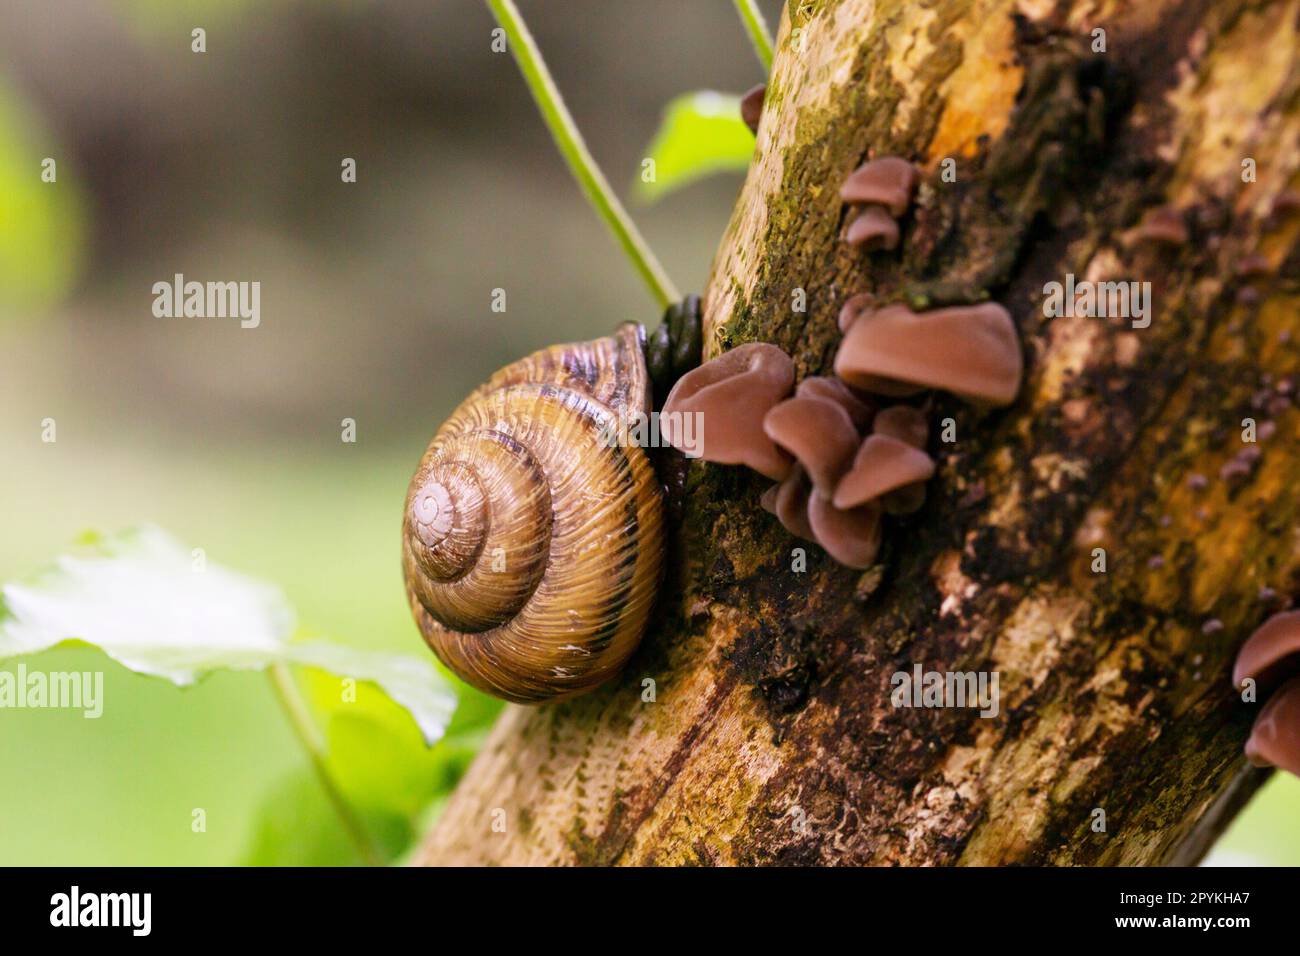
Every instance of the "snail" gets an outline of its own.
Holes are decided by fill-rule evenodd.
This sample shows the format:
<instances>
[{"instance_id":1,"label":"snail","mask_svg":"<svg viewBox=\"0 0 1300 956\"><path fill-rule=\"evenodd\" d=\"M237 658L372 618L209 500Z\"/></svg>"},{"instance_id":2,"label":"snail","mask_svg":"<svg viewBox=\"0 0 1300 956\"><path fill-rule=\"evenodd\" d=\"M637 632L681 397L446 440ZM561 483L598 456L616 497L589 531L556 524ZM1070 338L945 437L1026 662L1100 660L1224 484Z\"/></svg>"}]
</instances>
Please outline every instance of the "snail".
<instances>
[{"instance_id":1,"label":"snail","mask_svg":"<svg viewBox=\"0 0 1300 956\"><path fill-rule=\"evenodd\" d=\"M700 359L701 337L700 298L692 296L666 310L663 324L648 341L642 325L624 322L613 334L593 341L547 347L500 370L462 402L432 439L410 483L404 512L402 564L410 606L426 643L450 670L480 691L522 704L567 698L590 690L620 670L645 632L664 562L665 528L663 491L645 448L611 439L629 419L652 413L654 398Z\"/></svg>"}]
</instances>

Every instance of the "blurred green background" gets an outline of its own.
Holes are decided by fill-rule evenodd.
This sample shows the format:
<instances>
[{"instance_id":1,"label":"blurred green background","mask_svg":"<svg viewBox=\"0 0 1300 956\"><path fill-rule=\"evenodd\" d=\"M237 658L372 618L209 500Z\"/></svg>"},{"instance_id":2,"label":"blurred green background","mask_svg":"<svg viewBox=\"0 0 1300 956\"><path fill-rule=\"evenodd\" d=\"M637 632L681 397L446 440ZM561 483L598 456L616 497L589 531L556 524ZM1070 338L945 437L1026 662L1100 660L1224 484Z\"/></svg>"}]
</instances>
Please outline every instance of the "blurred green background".
<instances>
[{"instance_id":1,"label":"blurred green background","mask_svg":"<svg viewBox=\"0 0 1300 956\"><path fill-rule=\"evenodd\" d=\"M0 581L40 568L81 531L156 522L220 562L283 586L306 627L358 646L424 652L403 597L397 538L406 483L429 437L455 403L499 366L545 344L602 334L624 319L655 320L657 310L569 179L508 56L490 52L492 20L479 0L262 0L5 0L0 18ZM61 710L0 710L0 864L207 864L350 861L351 857L262 674L219 674L185 690L128 672L92 650L60 649L26 662L46 670L104 670L106 705L99 721ZM520 4L592 149L621 193L627 196L666 102L693 89L742 92L762 77L729 0L523 0ZM700 290L740 181L723 174L632 212L682 288ZM384 844L398 849L437 806L480 740L497 706L464 689L456 725L412 777L410 819L369 818ZM1217 863L1300 863L1300 781L1273 779L1214 852ZM150 286L179 272L194 280L260 280L262 327L243 331L233 319L155 319ZM357 159L358 183L340 182L342 158ZM207 29L207 53L190 52L190 30ZM58 184L39 181L44 157L57 160ZM356 419L358 442L340 442L341 419ZM43 419L57 421L57 443L41 442ZM489 308L496 287L508 293L504 315ZM191 831L192 810L205 809L207 832Z\"/></svg>"}]
</instances>

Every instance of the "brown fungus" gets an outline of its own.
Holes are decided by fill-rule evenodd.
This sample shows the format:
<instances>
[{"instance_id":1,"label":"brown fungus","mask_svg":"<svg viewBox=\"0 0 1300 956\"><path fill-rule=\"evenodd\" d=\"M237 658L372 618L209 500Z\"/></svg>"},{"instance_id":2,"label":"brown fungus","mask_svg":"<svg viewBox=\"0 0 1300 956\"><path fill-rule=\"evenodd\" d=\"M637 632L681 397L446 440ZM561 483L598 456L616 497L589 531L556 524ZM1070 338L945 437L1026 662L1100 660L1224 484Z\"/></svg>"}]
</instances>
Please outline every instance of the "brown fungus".
<instances>
[{"instance_id":1,"label":"brown fungus","mask_svg":"<svg viewBox=\"0 0 1300 956\"><path fill-rule=\"evenodd\" d=\"M682 451L690 450L679 430L684 430L684 415L697 414L701 423L698 452L705 460L726 464L743 464L774 480L782 480L789 474L793 460L767 438L763 426L763 417L789 393L793 385L794 371L792 360L780 349L767 343L750 343L737 347L685 374L670 391L660 415L661 431L670 444Z\"/></svg>"},{"instance_id":2,"label":"brown fungus","mask_svg":"<svg viewBox=\"0 0 1300 956\"><path fill-rule=\"evenodd\" d=\"M864 207L852 221L847 230L845 238L850 245L863 247L865 251L892 250L897 248L900 236L898 223L883 206L872 204Z\"/></svg>"},{"instance_id":3,"label":"brown fungus","mask_svg":"<svg viewBox=\"0 0 1300 956\"><path fill-rule=\"evenodd\" d=\"M928 441L929 428L927 418L919 409L906 405L895 405L878 412L873 423L873 433L895 439L923 451ZM902 515L913 513L923 506L926 494L926 481L918 481L881 496L881 505L887 514Z\"/></svg>"},{"instance_id":4,"label":"brown fungus","mask_svg":"<svg viewBox=\"0 0 1300 956\"><path fill-rule=\"evenodd\" d=\"M1274 694L1261 710L1253 726L1245 747L1246 756L1254 766L1275 766L1300 777L1300 677L1296 677L1285 684Z\"/></svg>"},{"instance_id":5,"label":"brown fungus","mask_svg":"<svg viewBox=\"0 0 1300 956\"><path fill-rule=\"evenodd\" d=\"M811 492L811 487L807 475L797 463L791 473L783 482L768 489L761 499L764 508L777 517L780 522L791 534L809 541L816 541L808 521L808 503Z\"/></svg>"},{"instance_id":6,"label":"brown fungus","mask_svg":"<svg viewBox=\"0 0 1300 956\"><path fill-rule=\"evenodd\" d=\"M873 433L897 439L919 449L923 449L927 443L929 431L928 422L924 414L918 409L908 405L895 405L878 411L873 422Z\"/></svg>"},{"instance_id":7,"label":"brown fungus","mask_svg":"<svg viewBox=\"0 0 1300 956\"><path fill-rule=\"evenodd\" d=\"M1248 759L1257 766L1276 766L1300 776L1300 610L1274 614L1249 637L1238 653L1233 672L1233 682L1239 689L1246 679L1254 679L1262 692L1272 694L1257 716L1245 749Z\"/></svg>"},{"instance_id":8,"label":"brown fungus","mask_svg":"<svg viewBox=\"0 0 1300 956\"><path fill-rule=\"evenodd\" d=\"M1269 274L1272 270L1271 263L1267 257L1259 253L1250 253L1239 258L1234 265L1235 275L1240 278L1253 278Z\"/></svg>"},{"instance_id":9,"label":"brown fungus","mask_svg":"<svg viewBox=\"0 0 1300 956\"><path fill-rule=\"evenodd\" d=\"M835 372L852 387L888 395L908 395L927 387L945 390L973 403L998 406L1011 404L1019 390L1023 362L1016 329L1007 310L997 303L942 308L918 314L898 303L857 318L844 338L835 360Z\"/></svg>"},{"instance_id":10,"label":"brown fungus","mask_svg":"<svg viewBox=\"0 0 1300 956\"><path fill-rule=\"evenodd\" d=\"M797 387L795 393L797 397L812 397L830 400L840 404L848 414L858 432L863 434L871 425L875 412L873 405L852 391L844 382L837 378L821 376L811 376L802 380Z\"/></svg>"},{"instance_id":11,"label":"brown fungus","mask_svg":"<svg viewBox=\"0 0 1300 956\"><path fill-rule=\"evenodd\" d=\"M1292 190L1284 190L1275 197L1270 207L1270 216L1274 218L1282 218L1300 210L1300 192Z\"/></svg>"},{"instance_id":12,"label":"brown fungus","mask_svg":"<svg viewBox=\"0 0 1300 956\"><path fill-rule=\"evenodd\" d=\"M740 111L742 120L752 132L756 134L763 109L766 88L765 84L758 84L746 92L740 100Z\"/></svg>"},{"instance_id":13,"label":"brown fungus","mask_svg":"<svg viewBox=\"0 0 1300 956\"><path fill-rule=\"evenodd\" d=\"M1238 688L1246 678L1253 678L1259 686L1267 688L1278 685L1290 671L1300 671L1300 611L1281 612L1271 617L1248 638L1238 652L1233 671L1233 682Z\"/></svg>"},{"instance_id":14,"label":"brown fungus","mask_svg":"<svg viewBox=\"0 0 1300 956\"><path fill-rule=\"evenodd\" d=\"M1174 206L1161 206L1146 213L1136 228L1134 236L1138 240L1179 245L1187 243L1189 239L1189 234L1183 214Z\"/></svg>"},{"instance_id":15,"label":"brown fungus","mask_svg":"<svg viewBox=\"0 0 1300 956\"><path fill-rule=\"evenodd\" d=\"M863 441L848 472L838 485L833 496L833 504L840 509L852 508L880 498L890 492L927 481L933 476L935 468L933 460L923 451L903 441L881 434L871 434Z\"/></svg>"},{"instance_id":16,"label":"brown fungus","mask_svg":"<svg viewBox=\"0 0 1300 956\"><path fill-rule=\"evenodd\" d=\"M858 446L859 435L848 412L837 402L825 398L796 396L772 407L763 420L763 428L768 438L793 455L804 468L818 493L828 498L834 493L835 486L848 468Z\"/></svg>"},{"instance_id":17,"label":"brown fungus","mask_svg":"<svg viewBox=\"0 0 1300 956\"><path fill-rule=\"evenodd\" d=\"M876 298L872 293L864 292L855 294L845 301L839 313L837 320L838 327L841 334L845 334L860 315L876 310Z\"/></svg>"},{"instance_id":18,"label":"brown fungus","mask_svg":"<svg viewBox=\"0 0 1300 956\"><path fill-rule=\"evenodd\" d=\"M874 563L882 542L882 526L880 509L874 503L847 510L839 509L821 495L815 493L810 496L807 509L809 525L817 543L840 564L857 569L865 569Z\"/></svg>"},{"instance_id":19,"label":"brown fungus","mask_svg":"<svg viewBox=\"0 0 1300 956\"><path fill-rule=\"evenodd\" d=\"M868 161L860 166L846 179L841 188L840 195L845 202L864 205L875 204L884 206L894 218L902 217L910 204L918 176L917 169L912 163L898 157L889 156Z\"/></svg>"}]
</instances>

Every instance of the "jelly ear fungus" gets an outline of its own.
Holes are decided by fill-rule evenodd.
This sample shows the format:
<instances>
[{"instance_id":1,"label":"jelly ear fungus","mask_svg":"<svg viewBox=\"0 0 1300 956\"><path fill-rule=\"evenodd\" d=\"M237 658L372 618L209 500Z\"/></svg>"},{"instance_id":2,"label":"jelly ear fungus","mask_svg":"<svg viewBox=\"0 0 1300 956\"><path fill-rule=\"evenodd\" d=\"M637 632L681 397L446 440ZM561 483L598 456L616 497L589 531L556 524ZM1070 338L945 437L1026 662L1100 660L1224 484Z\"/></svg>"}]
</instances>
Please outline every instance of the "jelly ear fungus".
<instances>
[{"instance_id":1,"label":"jelly ear fungus","mask_svg":"<svg viewBox=\"0 0 1300 956\"><path fill-rule=\"evenodd\" d=\"M996 303L987 302L976 305L949 307L918 313L898 303L854 318L835 358L835 371L849 386L886 395L905 396L930 388L947 391L971 403L989 406L1006 406L1015 400L1024 368L1018 334L1007 310Z\"/></svg>"},{"instance_id":2,"label":"jelly ear fungus","mask_svg":"<svg viewBox=\"0 0 1300 956\"><path fill-rule=\"evenodd\" d=\"M1255 721L1245 749L1247 757L1255 766L1274 766L1300 776L1300 610L1275 614L1249 637L1238 653L1233 672L1233 682L1239 689L1247 679L1253 679L1266 701Z\"/></svg>"},{"instance_id":3,"label":"jelly ear fungus","mask_svg":"<svg viewBox=\"0 0 1300 956\"><path fill-rule=\"evenodd\" d=\"M768 411L791 392L795 372L790 357L776 346L764 343L749 343L738 347L697 367L680 378L665 400L661 414L661 429L669 442L680 449L685 447L680 431L683 415L698 415L701 425L700 456L709 461L728 464L742 464L778 482L790 473L792 459L769 439L763 430L763 420Z\"/></svg>"}]
</instances>

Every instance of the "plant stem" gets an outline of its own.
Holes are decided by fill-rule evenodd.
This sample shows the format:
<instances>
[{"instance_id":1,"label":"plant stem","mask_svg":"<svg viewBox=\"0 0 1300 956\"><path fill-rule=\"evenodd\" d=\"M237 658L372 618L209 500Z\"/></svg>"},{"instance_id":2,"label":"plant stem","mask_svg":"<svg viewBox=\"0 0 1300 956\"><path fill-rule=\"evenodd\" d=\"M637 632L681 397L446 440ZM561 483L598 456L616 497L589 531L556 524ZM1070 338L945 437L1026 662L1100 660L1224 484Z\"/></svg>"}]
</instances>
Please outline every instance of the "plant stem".
<instances>
[{"instance_id":1,"label":"plant stem","mask_svg":"<svg viewBox=\"0 0 1300 956\"><path fill-rule=\"evenodd\" d=\"M757 55L765 71L770 72L773 60L773 40L766 23L757 5L756 0L733 0L736 9L745 27Z\"/></svg>"},{"instance_id":2,"label":"plant stem","mask_svg":"<svg viewBox=\"0 0 1300 956\"><path fill-rule=\"evenodd\" d=\"M353 809L344 797L330 773L326 761L325 745L287 666L282 663L275 663L270 666L267 672L277 696L289 722L307 753L323 790L339 818L346 834L367 866L384 866L382 856Z\"/></svg>"},{"instance_id":3,"label":"plant stem","mask_svg":"<svg viewBox=\"0 0 1300 956\"><path fill-rule=\"evenodd\" d=\"M586 197L605 222L661 306L665 307L680 300L680 294L618 199L590 153L544 61L513 0L487 0L487 4L506 34L509 47L560 151Z\"/></svg>"}]
</instances>

